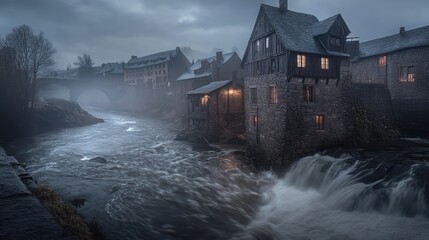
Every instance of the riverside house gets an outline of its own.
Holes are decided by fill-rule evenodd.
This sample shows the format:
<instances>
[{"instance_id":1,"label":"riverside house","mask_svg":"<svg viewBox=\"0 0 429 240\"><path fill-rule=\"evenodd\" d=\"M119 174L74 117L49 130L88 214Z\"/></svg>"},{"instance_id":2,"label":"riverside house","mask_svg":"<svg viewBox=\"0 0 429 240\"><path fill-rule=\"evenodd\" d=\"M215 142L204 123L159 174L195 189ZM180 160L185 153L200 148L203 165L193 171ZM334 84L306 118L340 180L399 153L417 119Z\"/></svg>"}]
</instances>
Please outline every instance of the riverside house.
<instances>
[{"instance_id":1,"label":"riverside house","mask_svg":"<svg viewBox=\"0 0 429 240\"><path fill-rule=\"evenodd\" d=\"M352 58L351 67L353 82L361 84L372 85L377 85L386 89L390 95L393 114L400 128L406 130L429 131L427 127L427 122L429 115L429 26L425 26L417 29L407 30L403 27L395 34L365 42L352 41L348 43L349 52Z\"/></svg>"},{"instance_id":2,"label":"riverside house","mask_svg":"<svg viewBox=\"0 0 429 240\"><path fill-rule=\"evenodd\" d=\"M346 39L350 32L349 28L340 14L321 21L314 16L289 10L287 0L279 0L279 8L262 4L243 59L243 64L245 71L245 108L246 136L248 143L248 147L258 153L265 162L258 162L262 165L279 166L287 166L293 159L311 151L342 142L348 138L346 120L347 111L343 101L343 86L346 80L341 75L341 65L347 63L349 56L346 51Z\"/></svg>"}]
</instances>

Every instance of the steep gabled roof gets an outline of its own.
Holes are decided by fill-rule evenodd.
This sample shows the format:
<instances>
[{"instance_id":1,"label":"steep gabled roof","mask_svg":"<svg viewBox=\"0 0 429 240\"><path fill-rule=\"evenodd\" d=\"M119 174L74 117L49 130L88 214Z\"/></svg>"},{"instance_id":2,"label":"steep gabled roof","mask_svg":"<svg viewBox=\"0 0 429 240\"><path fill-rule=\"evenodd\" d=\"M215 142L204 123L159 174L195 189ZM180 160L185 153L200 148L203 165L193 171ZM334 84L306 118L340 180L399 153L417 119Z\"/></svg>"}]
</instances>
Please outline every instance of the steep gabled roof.
<instances>
[{"instance_id":1,"label":"steep gabled roof","mask_svg":"<svg viewBox=\"0 0 429 240\"><path fill-rule=\"evenodd\" d=\"M211 68L207 69L207 71L200 73L197 74L193 71L200 69L202 66L202 61L207 61L208 63L212 63L216 60L216 56L215 56L203 59L199 59L197 62L187 69L187 71L180 76L176 81L180 81L194 79L210 76L212 75ZM223 54L223 63L225 63L229 61L236 53L233 52L229 53Z\"/></svg>"},{"instance_id":2,"label":"steep gabled roof","mask_svg":"<svg viewBox=\"0 0 429 240\"><path fill-rule=\"evenodd\" d=\"M329 31L333 23L338 19L344 22L344 23L349 33L350 31L340 14L334 16L320 22L314 15L296 12L289 10L282 12L280 8L262 4L261 7L258 19L265 14L269 22L280 40L286 49L292 51L314 54L341 56L348 57L349 55L345 53L327 51L317 37ZM246 59L249 49L251 38L250 40L243 59Z\"/></svg>"},{"instance_id":3,"label":"steep gabled roof","mask_svg":"<svg viewBox=\"0 0 429 240\"><path fill-rule=\"evenodd\" d=\"M400 33L385 37L361 43L360 46L360 52L359 57L362 58L385 54L404 49L412 48L416 47L429 46L429 26L423 27L407 31L402 35Z\"/></svg>"},{"instance_id":4,"label":"steep gabled roof","mask_svg":"<svg viewBox=\"0 0 429 240\"><path fill-rule=\"evenodd\" d=\"M149 66L166 62L170 61L170 57L175 57L177 50L169 50L171 51L166 51L157 53L142 57L138 58L131 58L127 64L125 68L139 68Z\"/></svg>"},{"instance_id":5,"label":"steep gabled roof","mask_svg":"<svg viewBox=\"0 0 429 240\"><path fill-rule=\"evenodd\" d=\"M303 13L295 12L289 10L285 12L281 12L279 8L262 4L262 8L270 22L275 31L282 42L286 49L294 51L318 54L327 54L324 48L317 42L313 35L312 29L314 24L319 22L315 16Z\"/></svg>"},{"instance_id":6,"label":"steep gabled roof","mask_svg":"<svg viewBox=\"0 0 429 240\"><path fill-rule=\"evenodd\" d=\"M336 21L340 21L344 26L346 29L346 33L347 31L349 35L351 32L341 15L342 14L338 14L336 15L331 17L314 24L312 28L313 36L319 36L325 34L329 32L333 25Z\"/></svg>"},{"instance_id":7,"label":"steep gabled roof","mask_svg":"<svg viewBox=\"0 0 429 240\"><path fill-rule=\"evenodd\" d=\"M227 85L233 81L230 80L227 80L223 81L216 81L209 84L200 88L194 90L187 93L185 94L188 95L203 95L208 94L221 88Z\"/></svg>"}]
</instances>

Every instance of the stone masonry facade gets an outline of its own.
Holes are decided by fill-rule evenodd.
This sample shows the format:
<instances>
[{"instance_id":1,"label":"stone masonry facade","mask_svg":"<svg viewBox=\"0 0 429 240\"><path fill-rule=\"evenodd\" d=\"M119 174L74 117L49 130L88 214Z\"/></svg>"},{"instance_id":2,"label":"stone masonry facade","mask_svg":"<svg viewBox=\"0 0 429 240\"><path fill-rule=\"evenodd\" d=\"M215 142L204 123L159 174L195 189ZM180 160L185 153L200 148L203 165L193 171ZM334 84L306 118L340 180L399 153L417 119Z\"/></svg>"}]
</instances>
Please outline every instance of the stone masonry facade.
<instances>
[{"instance_id":1,"label":"stone masonry facade","mask_svg":"<svg viewBox=\"0 0 429 240\"><path fill-rule=\"evenodd\" d=\"M306 78L304 82L302 78L292 78L288 83L288 77L284 74L276 73L265 75L245 78L245 92L247 139L249 148L255 150L266 161L261 165L283 168L290 164L293 160L306 154L327 147L343 143L349 136L350 117L344 100L344 90L347 86L345 79L337 80L321 79L317 81L311 78ZM315 97L314 102L306 102L303 98L303 90L304 86L313 86L315 90ZM269 86L276 86L278 90L278 104L270 104ZM316 116L324 116L324 130L318 130L316 125ZM251 94L251 88L257 88L257 103L252 103Z\"/></svg>"}]
</instances>

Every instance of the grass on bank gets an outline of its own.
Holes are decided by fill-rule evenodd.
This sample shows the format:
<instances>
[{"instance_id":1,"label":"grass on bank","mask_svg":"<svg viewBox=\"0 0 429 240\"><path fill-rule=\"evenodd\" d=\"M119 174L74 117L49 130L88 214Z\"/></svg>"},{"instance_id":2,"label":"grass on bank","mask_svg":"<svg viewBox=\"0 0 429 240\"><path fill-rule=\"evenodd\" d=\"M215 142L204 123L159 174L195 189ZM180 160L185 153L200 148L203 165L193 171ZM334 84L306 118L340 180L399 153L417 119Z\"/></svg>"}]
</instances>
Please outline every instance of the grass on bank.
<instances>
[{"instance_id":1,"label":"grass on bank","mask_svg":"<svg viewBox=\"0 0 429 240\"><path fill-rule=\"evenodd\" d=\"M68 203L63 201L59 195L50 187L45 185L38 185L33 191L33 193L51 213L52 215L56 217L67 233L74 235L79 236L80 239L87 240L102 240L106 239L105 235L100 225L93 220L89 223L86 223L83 219L78 213L76 208Z\"/></svg>"}]
</instances>

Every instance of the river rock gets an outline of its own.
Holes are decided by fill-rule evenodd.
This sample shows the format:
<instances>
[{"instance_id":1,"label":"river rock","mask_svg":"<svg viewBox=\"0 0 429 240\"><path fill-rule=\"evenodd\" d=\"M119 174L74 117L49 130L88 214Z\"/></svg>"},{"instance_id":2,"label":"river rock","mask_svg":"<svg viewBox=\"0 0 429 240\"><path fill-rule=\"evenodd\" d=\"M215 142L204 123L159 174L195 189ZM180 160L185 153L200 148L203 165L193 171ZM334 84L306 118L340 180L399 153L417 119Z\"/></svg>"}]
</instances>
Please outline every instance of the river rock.
<instances>
[{"instance_id":1,"label":"river rock","mask_svg":"<svg viewBox=\"0 0 429 240\"><path fill-rule=\"evenodd\" d=\"M96 157L94 158L93 158L89 160L90 162L101 163L107 163L107 160L105 158L101 157Z\"/></svg>"},{"instance_id":2,"label":"river rock","mask_svg":"<svg viewBox=\"0 0 429 240\"><path fill-rule=\"evenodd\" d=\"M70 201L70 205L71 204L77 208L79 208L83 206L84 206L84 205L86 201L86 199L81 197L77 197L79 198L75 198Z\"/></svg>"}]
</instances>

